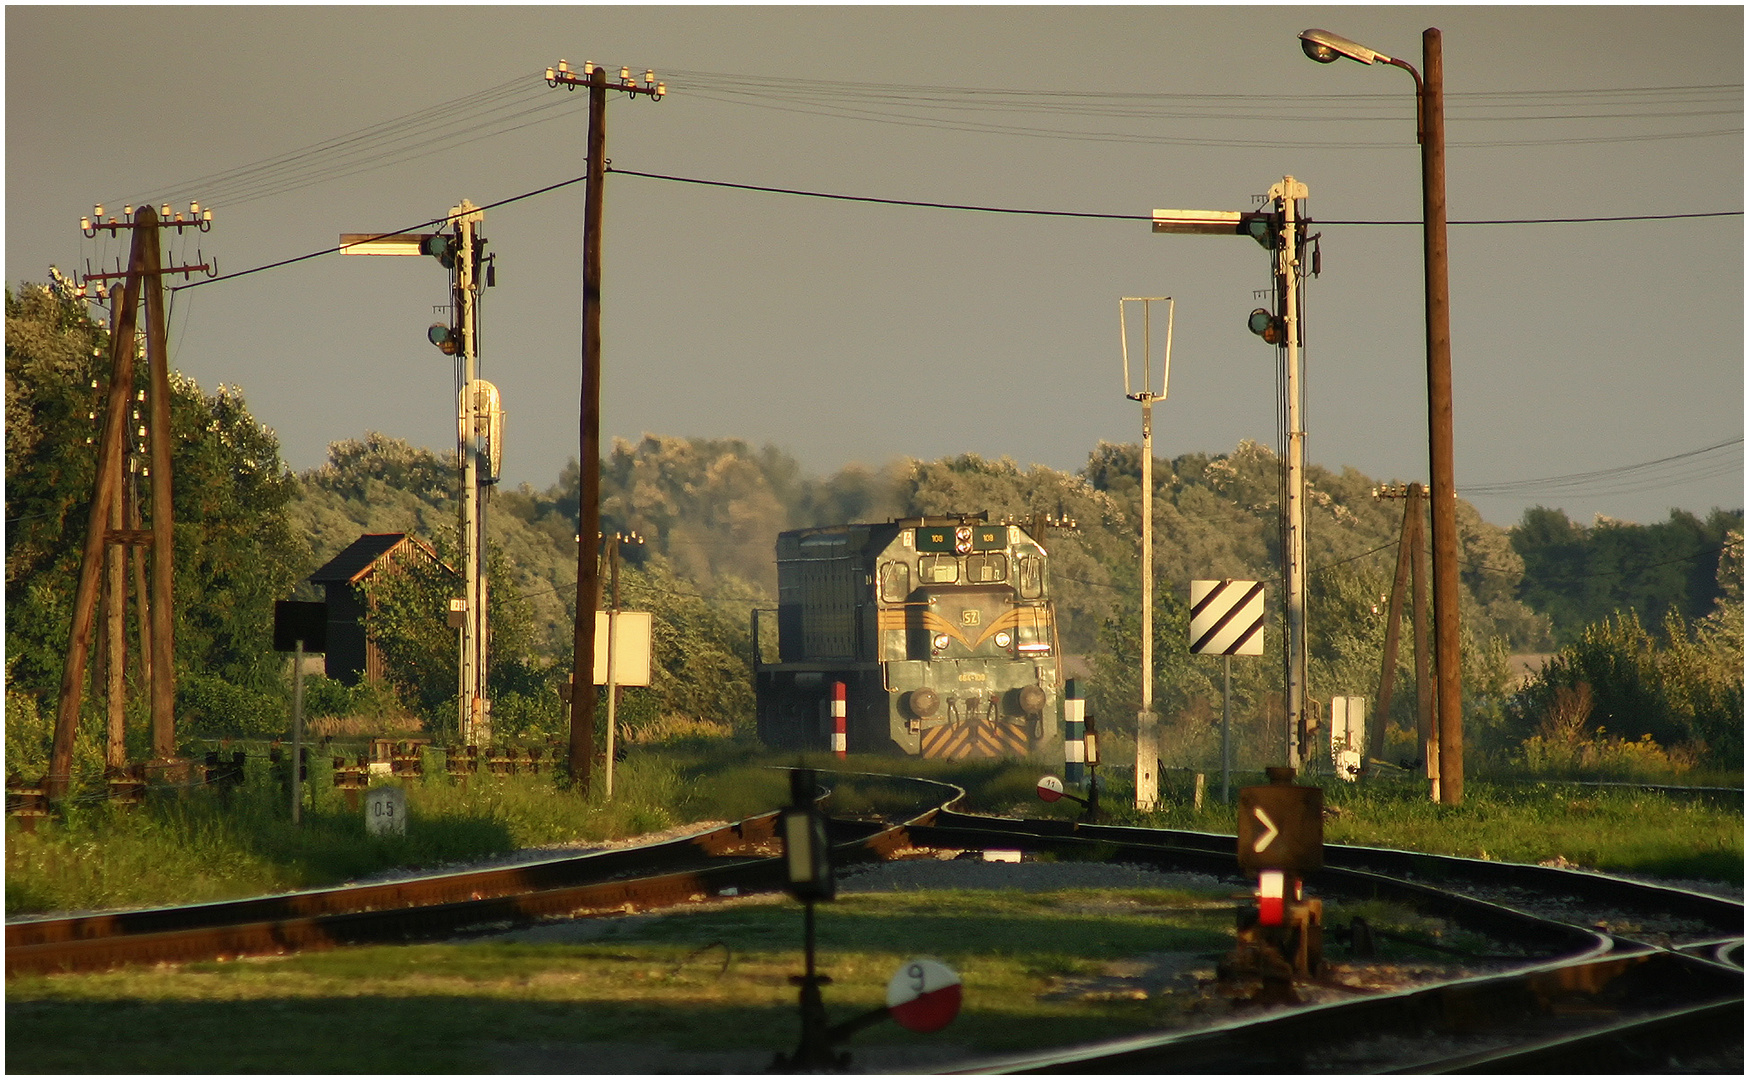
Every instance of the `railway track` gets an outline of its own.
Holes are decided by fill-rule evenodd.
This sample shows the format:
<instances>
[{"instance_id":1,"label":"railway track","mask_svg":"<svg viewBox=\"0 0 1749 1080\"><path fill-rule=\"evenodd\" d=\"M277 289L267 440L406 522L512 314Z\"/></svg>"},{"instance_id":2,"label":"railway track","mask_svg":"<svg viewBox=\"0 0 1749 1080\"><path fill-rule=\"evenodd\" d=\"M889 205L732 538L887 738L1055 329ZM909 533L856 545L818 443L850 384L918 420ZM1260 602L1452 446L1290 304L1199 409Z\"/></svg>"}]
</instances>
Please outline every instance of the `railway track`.
<instances>
[{"instance_id":1,"label":"railway track","mask_svg":"<svg viewBox=\"0 0 1749 1080\"><path fill-rule=\"evenodd\" d=\"M1672 1071L1740 1071L1742 1052L1742 904L1692 891L1564 869L1476 861L1379 849L1326 845L1326 869L1306 875L1308 886L1326 899L1385 899L1403 903L1526 951L1527 966L1504 974L1469 978L1230 1022L1198 1031L1142 1037L975 1063L954 1071L968 1073L1155 1072L1407 1072ZM1100 853L1115 861L1199 869L1246 883L1235 871L1230 835L1080 825L1056 821L982 818L948 812L906 834L918 846L1007 847L1065 855ZM1639 926L1662 916L1657 945L1579 921L1571 913L1601 904L1615 920Z\"/></svg>"},{"instance_id":2,"label":"railway track","mask_svg":"<svg viewBox=\"0 0 1749 1080\"><path fill-rule=\"evenodd\" d=\"M532 864L205 904L10 921L6 925L6 975L103 969L129 963L177 962L270 954L372 942L426 940L453 935L475 927L525 923L544 918L618 914L783 887L785 878L776 831L777 811L661 844L554 859ZM891 823L838 818L830 823L829 836L839 862L878 859L901 843L905 826L921 824L965 794L956 786L926 779L881 777L882 781L910 789L910 805Z\"/></svg>"},{"instance_id":3,"label":"railway track","mask_svg":"<svg viewBox=\"0 0 1749 1080\"><path fill-rule=\"evenodd\" d=\"M1676 888L1571 870L1469 860L1382 849L1327 845L1325 869L1307 876L1308 887L1327 899L1389 900L1484 935L1522 959L1515 970L1322 1005L1253 1015L1197 1031L1147 1036L967 1064L963 1072L1256 1071L1279 1068L1313 1072L1408 1071L1663 1071L1710 1051L1741 1064L1743 907L1736 902ZM611 915L784 887L775 812L660 844L503 868L193 906L8 922L6 974L100 969L127 963L197 960L374 942L441 938L478 928L564 917ZM952 810L964 791L932 780L882 777L908 794L878 819L835 817L828 828L838 863L889 858L908 849L1009 849L1212 874L1247 886L1234 861L1233 836L972 815Z\"/></svg>"}]
</instances>

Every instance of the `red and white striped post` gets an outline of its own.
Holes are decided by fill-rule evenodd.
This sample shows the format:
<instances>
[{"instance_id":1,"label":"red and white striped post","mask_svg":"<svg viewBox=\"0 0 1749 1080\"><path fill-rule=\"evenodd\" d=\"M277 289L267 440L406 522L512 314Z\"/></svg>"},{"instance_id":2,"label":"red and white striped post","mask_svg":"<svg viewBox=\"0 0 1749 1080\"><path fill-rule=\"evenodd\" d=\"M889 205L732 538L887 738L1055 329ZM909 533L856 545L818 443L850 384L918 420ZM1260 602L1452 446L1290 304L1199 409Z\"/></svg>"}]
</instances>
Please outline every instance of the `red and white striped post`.
<instances>
[{"instance_id":1,"label":"red and white striped post","mask_svg":"<svg viewBox=\"0 0 1749 1080\"><path fill-rule=\"evenodd\" d=\"M847 757L847 693L846 684L842 681L834 681L833 686L832 709L833 728L831 738L831 749L835 756L842 758Z\"/></svg>"}]
</instances>

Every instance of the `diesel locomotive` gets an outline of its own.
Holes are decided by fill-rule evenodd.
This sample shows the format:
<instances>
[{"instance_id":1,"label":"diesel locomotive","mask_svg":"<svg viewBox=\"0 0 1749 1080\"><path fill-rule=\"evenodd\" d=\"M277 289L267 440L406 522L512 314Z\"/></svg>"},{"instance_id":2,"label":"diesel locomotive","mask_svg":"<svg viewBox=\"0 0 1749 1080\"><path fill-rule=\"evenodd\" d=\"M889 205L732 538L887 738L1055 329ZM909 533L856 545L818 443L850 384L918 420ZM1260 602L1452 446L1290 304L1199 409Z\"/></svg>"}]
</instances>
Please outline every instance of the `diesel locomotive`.
<instances>
[{"instance_id":1,"label":"diesel locomotive","mask_svg":"<svg viewBox=\"0 0 1749 1080\"><path fill-rule=\"evenodd\" d=\"M787 749L832 748L834 683L844 684L844 741L851 752L888 753L935 758L1061 757L1059 652L1041 524L989 523L987 513L947 517L921 517L785 531L777 538L778 606L776 612L777 662L767 664L760 653L761 611L753 616L758 735L770 746Z\"/></svg>"}]
</instances>

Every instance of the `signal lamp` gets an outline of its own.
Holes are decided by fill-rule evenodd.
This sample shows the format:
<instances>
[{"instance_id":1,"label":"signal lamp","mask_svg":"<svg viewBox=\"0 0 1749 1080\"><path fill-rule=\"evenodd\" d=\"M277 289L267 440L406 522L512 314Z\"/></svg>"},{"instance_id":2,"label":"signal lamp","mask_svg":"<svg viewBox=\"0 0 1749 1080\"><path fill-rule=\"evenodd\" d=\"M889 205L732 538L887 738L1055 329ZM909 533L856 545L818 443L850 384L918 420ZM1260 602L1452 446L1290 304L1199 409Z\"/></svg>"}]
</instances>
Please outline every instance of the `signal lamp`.
<instances>
[{"instance_id":1,"label":"signal lamp","mask_svg":"<svg viewBox=\"0 0 1749 1080\"><path fill-rule=\"evenodd\" d=\"M441 323L431 324L428 330L428 338L434 346L446 355L455 355L459 350L459 341L456 335L449 326Z\"/></svg>"},{"instance_id":2,"label":"signal lamp","mask_svg":"<svg viewBox=\"0 0 1749 1080\"><path fill-rule=\"evenodd\" d=\"M1012 640L1011 635L1006 631L1000 631L995 636L995 644L1000 648L1005 648L1009 646Z\"/></svg>"},{"instance_id":3,"label":"signal lamp","mask_svg":"<svg viewBox=\"0 0 1749 1080\"><path fill-rule=\"evenodd\" d=\"M454 237L444 233L436 233L426 236L421 243L421 253L437 258L447 269L454 269L459 244Z\"/></svg>"},{"instance_id":4,"label":"signal lamp","mask_svg":"<svg viewBox=\"0 0 1749 1080\"><path fill-rule=\"evenodd\" d=\"M814 769L796 769L791 772L792 805L781 813L781 836L784 850L788 890L796 899L806 902L834 899L835 881L824 817L813 800L817 792Z\"/></svg>"},{"instance_id":5,"label":"signal lamp","mask_svg":"<svg viewBox=\"0 0 1749 1080\"><path fill-rule=\"evenodd\" d=\"M1285 320L1262 308L1253 310L1248 319L1248 330L1259 336L1267 343L1280 346L1286 339Z\"/></svg>"},{"instance_id":6,"label":"signal lamp","mask_svg":"<svg viewBox=\"0 0 1749 1080\"><path fill-rule=\"evenodd\" d=\"M1242 229L1262 246L1272 250L1279 246L1283 223L1277 215L1266 212L1242 214Z\"/></svg>"},{"instance_id":7,"label":"signal lamp","mask_svg":"<svg viewBox=\"0 0 1749 1080\"><path fill-rule=\"evenodd\" d=\"M936 651L944 651L950 642L947 634L936 634L933 640L933 646Z\"/></svg>"}]
</instances>

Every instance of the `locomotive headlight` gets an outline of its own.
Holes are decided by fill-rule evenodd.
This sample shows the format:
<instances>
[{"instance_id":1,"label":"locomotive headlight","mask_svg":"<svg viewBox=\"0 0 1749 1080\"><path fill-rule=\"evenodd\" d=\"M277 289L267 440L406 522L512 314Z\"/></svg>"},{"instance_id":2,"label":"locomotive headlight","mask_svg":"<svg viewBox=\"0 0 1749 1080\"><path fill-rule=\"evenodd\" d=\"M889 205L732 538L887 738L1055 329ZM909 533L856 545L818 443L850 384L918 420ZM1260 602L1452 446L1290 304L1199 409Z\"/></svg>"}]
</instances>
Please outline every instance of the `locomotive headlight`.
<instances>
[{"instance_id":1,"label":"locomotive headlight","mask_svg":"<svg viewBox=\"0 0 1749 1080\"><path fill-rule=\"evenodd\" d=\"M1000 648L1008 648L1012 641L1012 635L1006 631L1000 631L995 636L995 644Z\"/></svg>"},{"instance_id":2,"label":"locomotive headlight","mask_svg":"<svg viewBox=\"0 0 1749 1080\"><path fill-rule=\"evenodd\" d=\"M947 634L936 634L933 640L933 646L935 651L939 652L945 650L949 643L949 638Z\"/></svg>"}]
</instances>

